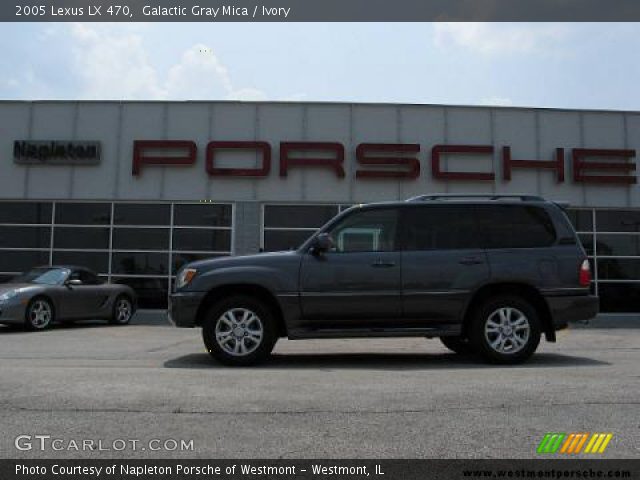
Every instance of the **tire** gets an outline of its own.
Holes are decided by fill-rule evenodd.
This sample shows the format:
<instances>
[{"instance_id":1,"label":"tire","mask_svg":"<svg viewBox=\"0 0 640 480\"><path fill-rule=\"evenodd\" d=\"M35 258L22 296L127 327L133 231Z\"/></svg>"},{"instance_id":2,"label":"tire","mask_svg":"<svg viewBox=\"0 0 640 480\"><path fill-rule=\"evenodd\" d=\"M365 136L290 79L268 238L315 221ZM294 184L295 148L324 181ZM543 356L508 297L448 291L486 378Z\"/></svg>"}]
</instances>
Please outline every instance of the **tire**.
<instances>
[{"instance_id":1,"label":"tire","mask_svg":"<svg viewBox=\"0 0 640 480\"><path fill-rule=\"evenodd\" d=\"M134 309L133 304L131 300L127 295L121 295L116 298L113 308L112 316L109 320L109 323L116 325L125 325L129 323L134 313Z\"/></svg>"},{"instance_id":2,"label":"tire","mask_svg":"<svg viewBox=\"0 0 640 480\"><path fill-rule=\"evenodd\" d=\"M207 351L218 361L223 364L233 366L246 366L261 363L269 357L277 340L275 317L271 309L263 302L253 297L245 295L235 295L220 301L211 306L206 313L203 325L203 338Z\"/></svg>"},{"instance_id":3,"label":"tire","mask_svg":"<svg viewBox=\"0 0 640 480\"><path fill-rule=\"evenodd\" d=\"M455 353L462 355L470 355L474 353L473 349L468 339L458 336L446 336L444 337L440 337L440 340L444 346Z\"/></svg>"},{"instance_id":4,"label":"tire","mask_svg":"<svg viewBox=\"0 0 640 480\"><path fill-rule=\"evenodd\" d=\"M470 342L475 351L490 363L503 364L516 364L527 360L536 350L540 341L541 329L539 317L535 308L528 302L519 296L509 295L502 295L491 298L479 306L474 315L470 330Z\"/></svg>"},{"instance_id":5,"label":"tire","mask_svg":"<svg viewBox=\"0 0 640 480\"><path fill-rule=\"evenodd\" d=\"M45 297L34 297L29 303L25 312L25 328L33 331L44 330L50 326L55 320L55 313L52 301Z\"/></svg>"}]
</instances>

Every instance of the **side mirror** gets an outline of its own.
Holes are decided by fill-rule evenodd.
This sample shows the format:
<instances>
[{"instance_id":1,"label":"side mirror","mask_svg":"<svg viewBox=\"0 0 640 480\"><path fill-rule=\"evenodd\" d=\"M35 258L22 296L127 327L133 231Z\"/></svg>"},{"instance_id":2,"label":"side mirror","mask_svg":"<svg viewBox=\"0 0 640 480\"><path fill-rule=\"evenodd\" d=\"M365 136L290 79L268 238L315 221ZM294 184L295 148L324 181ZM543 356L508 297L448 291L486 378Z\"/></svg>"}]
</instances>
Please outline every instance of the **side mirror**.
<instances>
[{"instance_id":1,"label":"side mirror","mask_svg":"<svg viewBox=\"0 0 640 480\"><path fill-rule=\"evenodd\" d=\"M65 281L65 284L70 287L73 286L77 286L82 285L82 281L78 279L73 279Z\"/></svg>"},{"instance_id":2,"label":"side mirror","mask_svg":"<svg viewBox=\"0 0 640 480\"><path fill-rule=\"evenodd\" d=\"M313 242L311 246L312 250L312 253L317 253L315 254L323 253L329 250L333 247L334 243L331 237L328 233L321 233L315 237Z\"/></svg>"}]
</instances>

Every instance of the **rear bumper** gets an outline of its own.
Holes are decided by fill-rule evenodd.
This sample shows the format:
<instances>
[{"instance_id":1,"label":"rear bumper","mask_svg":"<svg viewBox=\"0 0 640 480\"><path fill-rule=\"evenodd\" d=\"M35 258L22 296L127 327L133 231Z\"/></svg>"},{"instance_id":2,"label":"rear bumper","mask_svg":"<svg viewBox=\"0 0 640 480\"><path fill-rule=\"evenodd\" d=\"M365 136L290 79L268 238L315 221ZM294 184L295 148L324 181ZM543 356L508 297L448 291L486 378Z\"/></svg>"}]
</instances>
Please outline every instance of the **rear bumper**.
<instances>
[{"instance_id":1,"label":"rear bumper","mask_svg":"<svg viewBox=\"0 0 640 480\"><path fill-rule=\"evenodd\" d=\"M196 326L197 316L198 309L206 293L201 292L184 292L180 293L174 293L170 295L168 313L169 320L175 327L191 328Z\"/></svg>"},{"instance_id":2,"label":"rear bumper","mask_svg":"<svg viewBox=\"0 0 640 480\"><path fill-rule=\"evenodd\" d=\"M550 309L555 331L566 327L568 323L573 322L587 320L596 316L599 311L599 300L597 296L589 295L574 295L566 296L547 296L546 299Z\"/></svg>"}]
</instances>

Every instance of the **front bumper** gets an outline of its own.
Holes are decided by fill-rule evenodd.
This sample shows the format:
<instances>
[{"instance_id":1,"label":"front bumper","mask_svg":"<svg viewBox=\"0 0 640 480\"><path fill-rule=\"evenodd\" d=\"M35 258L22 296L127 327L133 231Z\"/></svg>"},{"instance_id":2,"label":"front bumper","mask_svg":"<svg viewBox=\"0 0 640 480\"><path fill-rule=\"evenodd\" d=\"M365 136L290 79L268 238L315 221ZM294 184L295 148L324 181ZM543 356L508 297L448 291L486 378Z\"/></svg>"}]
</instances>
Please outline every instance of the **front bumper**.
<instances>
[{"instance_id":1,"label":"front bumper","mask_svg":"<svg viewBox=\"0 0 640 480\"><path fill-rule=\"evenodd\" d=\"M170 294L168 313L169 320L175 327L191 328L196 326L198 309L205 295L205 292L178 292Z\"/></svg>"},{"instance_id":2,"label":"front bumper","mask_svg":"<svg viewBox=\"0 0 640 480\"><path fill-rule=\"evenodd\" d=\"M7 323L23 323L25 320L26 306L19 301L13 299L6 302L0 302L0 324Z\"/></svg>"},{"instance_id":3,"label":"front bumper","mask_svg":"<svg viewBox=\"0 0 640 480\"><path fill-rule=\"evenodd\" d=\"M572 322L588 320L596 316L599 311L599 297L591 295L574 295L566 296L547 296L546 299L550 309L555 331L566 327L568 323Z\"/></svg>"}]
</instances>

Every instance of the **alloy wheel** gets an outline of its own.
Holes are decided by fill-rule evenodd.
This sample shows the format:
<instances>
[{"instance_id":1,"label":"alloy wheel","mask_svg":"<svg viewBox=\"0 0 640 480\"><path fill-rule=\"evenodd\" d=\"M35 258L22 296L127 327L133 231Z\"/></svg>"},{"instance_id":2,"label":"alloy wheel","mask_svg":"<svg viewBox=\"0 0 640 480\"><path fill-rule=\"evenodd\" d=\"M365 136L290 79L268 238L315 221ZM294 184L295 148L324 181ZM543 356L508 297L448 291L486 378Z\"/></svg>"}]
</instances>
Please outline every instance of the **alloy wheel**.
<instances>
[{"instance_id":1,"label":"alloy wheel","mask_svg":"<svg viewBox=\"0 0 640 480\"><path fill-rule=\"evenodd\" d=\"M531 328L528 318L518 309L511 307L501 307L494 311L488 316L484 329L485 337L490 347L495 351L502 354L514 354L520 351L526 346L530 336Z\"/></svg>"},{"instance_id":2,"label":"alloy wheel","mask_svg":"<svg viewBox=\"0 0 640 480\"><path fill-rule=\"evenodd\" d=\"M52 307L47 301L43 300L35 300L30 307L28 314L28 318L30 323L34 328L39 329L43 329L47 327L51 321L52 317Z\"/></svg>"},{"instance_id":3,"label":"alloy wheel","mask_svg":"<svg viewBox=\"0 0 640 480\"><path fill-rule=\"evenodd\" d=\"M216 322L215 331L215 337L218 344L223 351L230 355L237 357L249 355L255 351L260 345L264 336L264 328L261 320L256 313L246 308L233 308L226 311L220 316Z\"/></svg>"}]
</instances>

